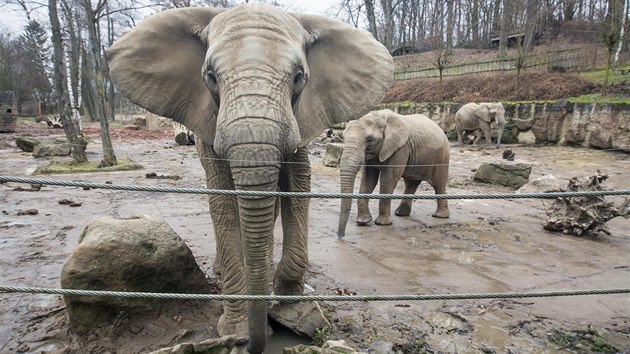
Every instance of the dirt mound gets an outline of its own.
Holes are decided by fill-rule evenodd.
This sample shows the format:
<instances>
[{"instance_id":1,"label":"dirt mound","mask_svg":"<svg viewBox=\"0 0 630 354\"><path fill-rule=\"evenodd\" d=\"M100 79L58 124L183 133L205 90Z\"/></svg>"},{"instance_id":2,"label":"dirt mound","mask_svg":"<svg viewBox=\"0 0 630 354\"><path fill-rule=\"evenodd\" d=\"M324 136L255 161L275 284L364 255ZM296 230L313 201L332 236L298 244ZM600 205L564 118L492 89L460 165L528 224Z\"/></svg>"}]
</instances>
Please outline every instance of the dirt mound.
<instances>
[{"instance_id":1,"label":"dirt mound","mask_svg":"<svg viewBox=\"0 0 630 354\"><path fill-rule=\"evenodd\" d=\"M530 72L522 74L520 80L520 88L516 91L516 73L505 73L482 75L469 75L443 80L442 84L436 79L420 79L400 81L394 81L383 102L387 103L404 101L421 102L435 102L452 101L457 102L504 101L511 101L550 100L567 98L595 92L600 88L587 80L573 74L563 73Z\"/></svg>"}]
</instances>

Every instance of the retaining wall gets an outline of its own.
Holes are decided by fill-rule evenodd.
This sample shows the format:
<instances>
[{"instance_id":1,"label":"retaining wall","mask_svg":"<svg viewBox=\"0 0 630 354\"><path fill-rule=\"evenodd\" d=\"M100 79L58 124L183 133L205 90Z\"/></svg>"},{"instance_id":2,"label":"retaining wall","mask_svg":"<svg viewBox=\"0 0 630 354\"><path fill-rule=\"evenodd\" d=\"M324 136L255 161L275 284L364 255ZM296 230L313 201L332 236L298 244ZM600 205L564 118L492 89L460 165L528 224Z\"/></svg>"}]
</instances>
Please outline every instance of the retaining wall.
<instances>
[{"instance_id":1,"label":"retaining wall","mask_svg":"<svg viewBox=\"0 0 630 354\"><path fill-rule=\"evenodd\" d=\"M620 149L630 152L630 104L586 103L570 103L563 101L555 103L528 103L504 104L508 123L505 129L503 141L510 142L570 145L603 149ZM391 109L401 114L411 114L420 113L428 116L438 123L445 132L455 128L455 113L464 104L458 103L447 103L443 104L402 102L396 103L383 104L379 107Z\"/></svg>"}]
</instances>

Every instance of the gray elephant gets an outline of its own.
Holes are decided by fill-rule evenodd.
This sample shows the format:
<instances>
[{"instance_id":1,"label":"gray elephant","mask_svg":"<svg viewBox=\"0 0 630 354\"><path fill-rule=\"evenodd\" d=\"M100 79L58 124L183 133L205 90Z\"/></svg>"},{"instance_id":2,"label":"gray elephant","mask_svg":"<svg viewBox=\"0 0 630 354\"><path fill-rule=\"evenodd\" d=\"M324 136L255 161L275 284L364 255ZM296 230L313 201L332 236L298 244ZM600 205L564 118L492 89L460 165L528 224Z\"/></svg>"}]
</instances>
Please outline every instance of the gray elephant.
<instances>
[{"instance_id":1,"label":"gray elephant","mask_svg":"<svg viewBox=\"0 0 630 354\"><path fill-rule=\"evenodd\" d=\"M440 127L429 118L421 114L409 115L401 115L389 110L382 110L369 113L356 121L349 122L344 132L345 145L340 162L340 187L342 193L352 193L357 173L364 164L360 188L360 193L372 193L380 177L380 194L392 194L401 176L405 184L404 194L414 194L421 182L426 181L430 183L436 194L446 194L450 156L448 139ZM379 214L374 223L380 225L388 225L392 223L391 210L391 199L380 199L379 204ZM351 207L352 199L342 199L338 229L338 238L344 237ZM364 225L372 221L367 199L357 199L358 211L357 224ZM449 218L448 200L438 198L436 211L431 215L441 218ZM397 216L409 216L411 209L412 199L403 199L395 212Z\"/></svg>"},{"instance_id":2,"label":"gray elephant","mask_svg":"<svg viewBox=\"0 0 630 354\"><path fill-rule=\"evenodd\" d=\"M306 145L330 126L359 117L367 112L383 98L393 78L393 63L388 51L368 33L336 20L313 15L287 13L264 4L245 4L231 9L187 8L169 10L150 16L118 40L108 51L110 70L118 89L135 103L156 114L171 118L194 131L208 189L310 192L310 168ZM307 220L309 199L303 198L245 196L210 196L210 211L217 240L217 256L225 294L266 295L270 293L274 222L279 213L282 219L283 237L282 256L273 278L273 292L278 295L302 295L307 264ZM249 335L248 352L262 353L266 343L268 302L226 301L218 327L219 334Z\"/></svg>"},{"instance_id":3,"label":"gray elephant","mask_svg":"<svg viewBox=\"0 0 630 354\"><path fill-rule=\"evenodd\" d=\"M497 143L496 148L500 146L503 130L506 123L504 106L500 103L467 103L457 111L455 116L456 128L458 136L458 144L463 144L463 137L466 132L470 133L474 133L475 137L473 144L474 146L481 138L481 131L486 139L486 145L491 145L491 123L496 123L498 129Z\"/></svg>"}]
</instances>

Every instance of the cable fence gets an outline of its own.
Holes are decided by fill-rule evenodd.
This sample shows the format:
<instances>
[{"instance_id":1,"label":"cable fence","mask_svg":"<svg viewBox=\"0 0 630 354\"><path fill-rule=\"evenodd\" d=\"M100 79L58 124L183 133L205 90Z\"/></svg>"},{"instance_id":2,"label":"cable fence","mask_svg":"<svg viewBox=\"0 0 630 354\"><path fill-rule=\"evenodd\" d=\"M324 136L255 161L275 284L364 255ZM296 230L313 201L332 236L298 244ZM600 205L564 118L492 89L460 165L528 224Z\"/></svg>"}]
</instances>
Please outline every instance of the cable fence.
<instances>
[{"instance_id":1,"label":"cable fence","mask_svg":"<svg viewBox=\"0 0 630 354\"><path fill-rule=\"evenodd\" d=\"M0 285L0 293L20 293L43 294L70 296L112 297L175 300L238 301L236 300L251 301L354 301L417 301L500 299L554 297L625 294L630 293L630 288L597 289L533 292L489 293L465 294L439 294L417 295L243 295L209 294L158 293L142 292L126 292L62 289L31 287L21 287Z\"/></svg>"},{"instance_id":2,"label":"cable fence","mask_svg":"<svg viewBox=\"0 0 630 354\"><path fill-rule=\"evenodd\" d=\"M577 191L573 192L516 193L468 194L378 194L315 192L283 192L261 191L229 190L222 190L202 188L186 188L164 187L99 183L81 181L59 180L13 176L0 176L0 183L12 182L30 184L36 184L56 186L79 187L86 189L100 189L134 191L168 193L218 195L272 197L318 198L329 199L416 199L424 200L431 199L550 199L561 197L611 196L617 196L630 195L630 190Z\"/></svg>"},{"instance_id":3,"label":"cable fence","mask_svg":"<svg viewBox=\"0 0 630 354\"><path fill-rule=\"evenodd\" d=\"M80 296L190 300L249 301L412 301L495 299L524 298L624 294L630 293L630 288L527 292L459 294L399 295L302 295L298 296L276 295L238 295L216 294L187 294L165 293L133 292L101 291L69 289L62 289L0 285L0 293L56 294L66 296ZM301 192L273 192L230 190L219 190L203 188L179 188L113 184L14 176L0 176L0 184L8 182L56 186L79 187L86 189L98 189L168 193L245 196L282 197L314 198L389 199L522 199L527 198L548 199L564 197L609 196L630 195L630 190L615 190L564 192L532 193L456 194L368 194Z\"/></svg>"}]
</instances>

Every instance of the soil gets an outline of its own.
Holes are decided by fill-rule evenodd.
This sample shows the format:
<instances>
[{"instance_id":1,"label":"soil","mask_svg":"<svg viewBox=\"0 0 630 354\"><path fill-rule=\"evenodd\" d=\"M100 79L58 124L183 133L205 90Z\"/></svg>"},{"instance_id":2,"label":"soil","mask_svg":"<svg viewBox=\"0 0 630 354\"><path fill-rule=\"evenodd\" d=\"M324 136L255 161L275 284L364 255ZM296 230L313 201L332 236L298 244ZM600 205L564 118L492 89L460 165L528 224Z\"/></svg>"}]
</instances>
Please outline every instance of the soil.
<instances>
[{"instance_id":1,"label":"soil","mask_svg":"<svg viewBox=\"0 0 630 354\"><path fill-rule=\"evenodd\" d=\"M310 294L438 294L630 288L630 220L615 218L608 223L611 233L578 237L545 231L541 224L546 218L542 201L535 199L450 200L451 218L434 219L435 201L416 201L409 217L395 217L393 226L358 226L353 223L356 210L354 206L344 240L336 237L339 203L336 199L312 199L310 208L309 267L306 282ZM323 302L334 326L317 339L343 339L352 346L370 353L474 352L499 353L539 352L544 353L585 352L630 352L630 310L627 294L502 300L358 302ZM206 198L201 195L165 194L43 186L39 189L16 183L0 183L0 285L58 288L61 269L88 220L105 215L123 218L141 214L165 219L190 247L198 263L210 280L217 281L212 269L215 247ZM76 353L143 353L182 342L202 340L217 336L215 328L221 310L219 302L189 302L172 304L158 313L138 315L121 313L115 325L82 340L70 333L62 296L38 294L0 294L0 353L52 353L64 350ZM556 146L528 146L512 144L500 149L479 149L452 145L449 194L514 192L507 188L473 182L472 171L485 161L502 159L503 148L513 150L517 161L533 164L531 179L550 174L566 182L573 176L589 176L598 170L610 176L603 186L610 189L630 189L630 155L619 152ZM115 153L145 166L138 171L42 176L57 179L170 187L203 187L204 177L194 146L176 146L171 129L153 131L114 127L112 131ZM16 133L0 134L0 175L29 176L36 168L50 162L19 151L14 142L16 137L63 138L63 131L20 122ZM324 143L311 143L312 191L338 192L338 169L322 166ZM86 126L85 132L92 138L87 150L90 160L100 159L101 147L97 127ZM282 236L276 232L275 256L279 257ZM147 173L180 178L146 178ZM428 185L422 184L418 193L432 193ZM378 207L373 200L370 205L374 216ZM622 197L610 197L619 203Z\"/></svg>"}]
</instances>

